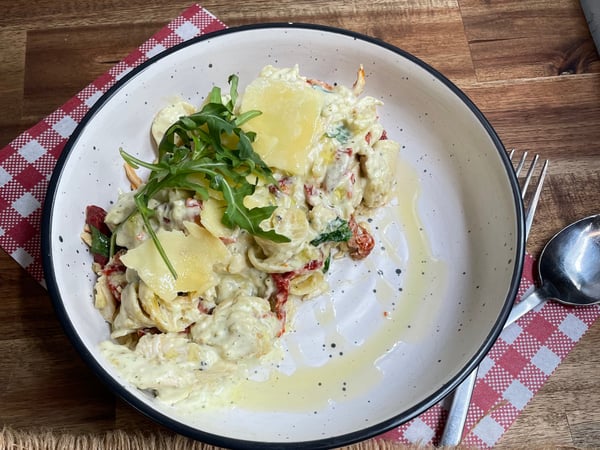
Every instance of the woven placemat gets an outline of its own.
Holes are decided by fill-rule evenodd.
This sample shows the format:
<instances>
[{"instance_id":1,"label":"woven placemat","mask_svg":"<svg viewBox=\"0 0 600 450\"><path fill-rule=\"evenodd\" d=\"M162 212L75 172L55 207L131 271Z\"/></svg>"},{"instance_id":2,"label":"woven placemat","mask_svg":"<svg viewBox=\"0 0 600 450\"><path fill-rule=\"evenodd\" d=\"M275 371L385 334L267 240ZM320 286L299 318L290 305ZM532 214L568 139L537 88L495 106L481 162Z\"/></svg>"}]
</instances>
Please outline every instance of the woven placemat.
<instances>
[{"instance_id":1,"label":"woven placemat","mask_svg":"<svg viewBox=\"0 0 600 450\"><path fill-rule=\"evenodd\" d=\"M101 433L78 434L74 433L45 430L21 430L5 427L0 432L0 450L98 450L217 450L222 448L202 443L179 435L162 433L145 434L141 432L130 433L120 430ZM341 449L354 450L426 450L436 448L429 446L407 445L386 440L376 439L370 439Z\"/></svg>"}]
</instances>

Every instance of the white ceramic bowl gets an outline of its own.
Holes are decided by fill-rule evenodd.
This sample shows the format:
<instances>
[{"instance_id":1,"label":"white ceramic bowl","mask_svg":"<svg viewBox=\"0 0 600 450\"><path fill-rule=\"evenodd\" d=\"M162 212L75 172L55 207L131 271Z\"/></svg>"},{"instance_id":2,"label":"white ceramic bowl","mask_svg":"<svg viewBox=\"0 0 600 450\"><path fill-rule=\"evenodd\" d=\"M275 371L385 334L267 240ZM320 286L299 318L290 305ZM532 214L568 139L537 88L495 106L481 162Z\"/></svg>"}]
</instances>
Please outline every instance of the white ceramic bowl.
<instances>
[{"instance_id":1,"label":"white ceramic bowl","mask_svg":"<svg viewBox=\"0 0 600 450\"><path fill-rule=\"evenodd\" d=\"M192 438L227 447L334 447L369 438L411 419L441 400L478 364L497 338L516 295L524 257L523 214L516 179L499 138L477 107L445 77L411 55L386 43L347 31L301 24L271 24L227 30L187 42L158 55L126 75L96 103L70 138L52 177L44 209L42 242L46 282L58 316L73 343L89 366L121 397L158 422ZM401 142L397 201L373 218L377 248L363 263L335 262L330 278L333 292L299 307L294 333L286 334L288 372L296 371L288 385L265 391L262 405L199 413L193 418L181 417L175 409L158 405L150 396L126 384L98 352L98 344L109 337L109 327L93 307L91 258L79 237L88 203L108 207L120 189L128 189L118 151L120 146L148 160L153 158L148 129L154 114L176 95L198 105L214 84L226 88L229 74L239 74L242 89L267 63L284 68L298 64L303 75L333 83L353 84L359 63L364 65L367 77L366 93L384 101L380 116L390 138ZM307 381L323 376L337 387L322 393Z\"/></svg>"}]
</instances>

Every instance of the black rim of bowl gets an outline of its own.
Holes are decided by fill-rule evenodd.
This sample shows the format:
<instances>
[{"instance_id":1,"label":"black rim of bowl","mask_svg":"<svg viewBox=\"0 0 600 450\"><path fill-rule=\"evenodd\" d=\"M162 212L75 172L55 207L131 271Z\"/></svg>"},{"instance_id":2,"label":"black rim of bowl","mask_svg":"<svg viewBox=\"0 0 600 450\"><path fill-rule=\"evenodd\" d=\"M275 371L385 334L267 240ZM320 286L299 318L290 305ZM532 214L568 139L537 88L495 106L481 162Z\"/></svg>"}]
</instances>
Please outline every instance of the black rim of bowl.
<instances>
[{"instance_id":1,"label":"black rim of bowl","mask_svg":"<svg viewBox=\"0 0 600 450\"><path fill-rule=\"evenodd\" d=\"M397 47L379 39L352 31L334 27L303 23L268 23L234 27L196 37L165 50L136 67L114 84L90 109L76 128L66 144L58 160L49 183L47 194L43 207L41 232L42 260L46 284L57 316L68 337L85 362L110 389L136 409L160 424L180 434L209 444L230 448L262 449L267 448L331 448L350 444L377 436L414 418L440 401L454 390L477 366L493 345L501 332L517 294L525 256L524 215L518 182L504 147L495 131L483 114L461 90L442 74L418 58ZM112 95L145 68L168 55L188 46L221 36L251 30L272 29L301 29L349 36L384 48L420 66L446 85L473 113L489 135L498 151L510 182L517 211L517 247L511 284L500 315L477 353L457 375L433 394L410 409L398 413L395 417L350 433L316 440L301 442L264 442L244 440L216 435L186 425L148 407L108 374L106 370L97 362L78 335L62 303L52 263L51 236L54 201L63 167L81 132L96 113Z\"/></svg>"}]
</instances>

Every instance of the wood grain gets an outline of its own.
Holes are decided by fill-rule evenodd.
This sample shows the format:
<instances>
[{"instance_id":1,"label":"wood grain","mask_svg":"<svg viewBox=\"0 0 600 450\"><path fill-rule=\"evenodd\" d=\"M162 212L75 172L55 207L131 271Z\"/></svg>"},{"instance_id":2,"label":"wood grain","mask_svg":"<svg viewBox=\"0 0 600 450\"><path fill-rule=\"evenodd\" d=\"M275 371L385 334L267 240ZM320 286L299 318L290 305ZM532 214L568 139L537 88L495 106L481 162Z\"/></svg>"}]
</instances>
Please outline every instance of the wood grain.
<instances>
[{"instance_id":1,"label":"wood grain","mask_svg":"<svg viewBox=\"0 0 600 450\"><path fill-rule=\"evenodd\" d=\"M382 39L409 51L442 72L467 93L490 120L506 147L536 153L551 161L547 182L528 247L534 256L557 230L578 218L600 212L600 61L577 0L507 0L495 2L483 0L313 1L247 1L234 6L227 0L206 0L203 5L230 26L259 22L308 22L343 27ZM50 113L190 5L188 1L131 0L127 2L95 2L84 0L20 2L0 0L0 147ZM0 251L0 313L4 326L0 341L3 360L0 364L0 422L9 426L27 428L42 426L77 432L94 432L115 429L152 430L161 428L113 396L82 362L56 321L47 293L7 255ZM595 324L549 379L498 444L498 448L523 447L526 442L539 446L600 447L600 390L596 387L600 364L600 323Z\"/></svg>"}]
</instances>

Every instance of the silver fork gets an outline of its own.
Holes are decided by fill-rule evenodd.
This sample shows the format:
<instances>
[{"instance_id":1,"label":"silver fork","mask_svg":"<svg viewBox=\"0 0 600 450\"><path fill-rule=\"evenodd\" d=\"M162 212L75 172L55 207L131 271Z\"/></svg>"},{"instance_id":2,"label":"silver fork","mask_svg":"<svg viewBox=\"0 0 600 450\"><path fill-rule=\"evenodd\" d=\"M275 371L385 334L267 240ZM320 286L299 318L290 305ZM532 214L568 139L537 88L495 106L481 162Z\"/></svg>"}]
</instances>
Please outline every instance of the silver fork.
<instances>
[{"instance_id":1,"label":"silver fork","mask_svg":"<svg viewBox=\"0 0 600 450\"><path fill-rule=\"evenodd\" d=\"M448 416L440 442L440 446L456 446L460 444L473 390L477 377L477 368L471 372L471 373L455 390L452 397ZM537 180L533 194L528 198L529 204L525 211L525 239L527 240L542 190L545 177L549 162L546 159ZM525 201L528 191L529 186L533 178L534 171L540 156L536 154L533 158L520 188L522 200ZM524 152L518 161L514 161L515 150L514 149L509 152L509 157L514 166L515 174L519 176L525 164L528 152Z\"/></svg>"}]
</instances>

